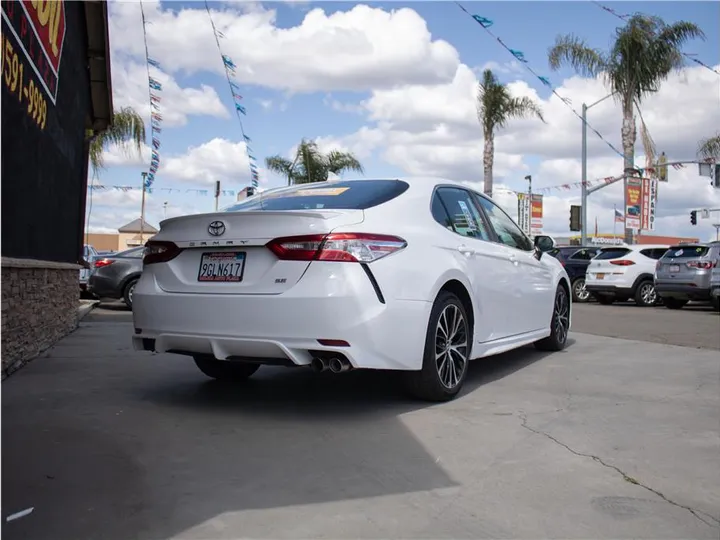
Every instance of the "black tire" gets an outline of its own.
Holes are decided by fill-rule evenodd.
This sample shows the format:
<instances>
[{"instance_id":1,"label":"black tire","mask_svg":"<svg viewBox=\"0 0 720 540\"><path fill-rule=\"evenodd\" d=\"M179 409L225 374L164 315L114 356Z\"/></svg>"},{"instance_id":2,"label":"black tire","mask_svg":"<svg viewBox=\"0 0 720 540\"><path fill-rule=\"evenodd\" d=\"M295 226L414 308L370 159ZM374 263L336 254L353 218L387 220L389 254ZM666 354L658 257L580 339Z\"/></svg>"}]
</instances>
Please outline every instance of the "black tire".
<instances>
[{"instance_id":1,"label":"black tire","mask_svg":"<svg viewBox=\"0 0 720 540\"><path fill-rule=\"evenodd\" d=\"M711 301L712 306L715 311L720 312L720 297L716 297L713 297Z\"/></svg>"},{"instance_id":2,"label":"black tire","mask_svg":"<svg viewBox=\"0 0 720 540\"><path fill-rule=\"evenodd\" d=\"M566 347L570 325L570 298L567 290L561 285L559 285L556 292L552 315L550 324L551 334L547 337L534 343L535 347L539 350L546 351L561 351Z\"/></svg>"},{"instance_id":3,"label":"black tire","mask_svg":"<svg viewBox=\"0 0 720 540\"><path fill-rule=\"evenodd\" d=\"M606 295L598 293L593 295L598 302L599 303L603 305L610 305L614 303L615 299L613 296Z\"/></svg>"},{"instance_id":4,"label":"black tire","mask_svg":"<svg viewBox=\"0 0 720 540\"><path fill-rule=\"evenodd\" d=\"M580 303L585 303L589 301L591 295L585 288L585 278L578 278L573 281L572 286L572 296L573 302Z\"/></svg>"},{"instance_id":5,"label":"black tire","mask_svg":"<svg viewBox=\"0 0 720 540\"><path fill-rule=\"evenodd\" d=\"M679 310L683 308L689 301L676 298L663 298L663 302L666 308L674 310Z\"/></svg>"},{"instance_id":6,"label":"black tire","mask_svg":"<svg viewBox=\"0 0 720 540\"><path fill-rule=\"evenodd\" d=\"M653 281L649 280L641 281L636 288L634 296L634 300L637 306L642 307L650 307L656 305L658 297Z\"/></svg>"},{"instance_id":7,"label":"black tire","mask_svg":"<svg viewBox=\"0 0 720 540\"><path fill-rule=\"evenodd\" d=\"M223 381L227 381L236 382L245 380L252 376L259 368L259 364L244 363L219 360L210 356L197 355L193 357L198 368L206 375L211 378Z\"/></svg>"},{"instance_id":8,"label":"black tire","mask_svg":"<svg viewBox=\"0 0 720 540\"><path fill-rule=\"evenodd\" d=\"M409 390L415 397L423 400L436 402L449 401L459 394L467 375L470 351L473 340L472 329L464 306L457 296L447 291L442 291L435 300L430 316L427 330L422 370L406 373ZM450 335L450 340L445 339L442 329L457 325L457 331ZM449 349L448 341L457 345L456 349ZM442 350L440 358L436 358L438 349ZM464 341L465 346L458 345ZM460 321L456 318L451 318L460 316ZM461 370L458 376L457 369Z\"/></svg>"},{"instance_id":9,"label":"black tire","mask_svg":"<svg viewBox=\"0 0 720 540\"><path fill-rule=\"evenodd\" d=\"M125 286L123 290L123 299L126 305L132 310L132 301L134 288L137 283L139 278L134 278L129 280Z\"/></svg>"}]
</instances>

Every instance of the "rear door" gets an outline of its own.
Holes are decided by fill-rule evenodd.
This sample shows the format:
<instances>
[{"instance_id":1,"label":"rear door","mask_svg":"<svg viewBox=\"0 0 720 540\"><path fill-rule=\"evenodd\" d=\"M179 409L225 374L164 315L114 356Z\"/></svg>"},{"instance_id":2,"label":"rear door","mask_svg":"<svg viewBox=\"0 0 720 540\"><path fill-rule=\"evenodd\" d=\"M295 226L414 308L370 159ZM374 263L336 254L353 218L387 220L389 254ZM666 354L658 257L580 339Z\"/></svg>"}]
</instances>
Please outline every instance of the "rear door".
<instances>
[{"instance_id":1,"label":"rear door","mask_svg":"<svg viewBox=\"0 0 720 540\"><path fill-rule=\"evenodd\" d=\"M592 258L596 255L598 250L594 248L583 248L574 251L565 261L565 268L571 281L585 276L587 268Z\"/></svg>"},{"instance_id":2,"label":"rear door","mask_svg":"<svg viewBox=\"0 0 720 540\"><path fill-rule=\"evenodd\" d=\"M259 195L228 208L224 212L175 218L163 222L160 231L152 240L173 242L184 251L167 263L153 265L153 274L159 286L167 292L205 294L280 294L290 289L300 280L310 263L306 261L279 260L265 245L273 239L288 237L302 237L296 240L310 249L317 249L324 236L337 228L361 224L364 220L364 209L384 203L402 194L408 187L407 183L396 180L359 180L327 184L295 186L276 191L266 196Z\"/></svg>"}]
</instances>

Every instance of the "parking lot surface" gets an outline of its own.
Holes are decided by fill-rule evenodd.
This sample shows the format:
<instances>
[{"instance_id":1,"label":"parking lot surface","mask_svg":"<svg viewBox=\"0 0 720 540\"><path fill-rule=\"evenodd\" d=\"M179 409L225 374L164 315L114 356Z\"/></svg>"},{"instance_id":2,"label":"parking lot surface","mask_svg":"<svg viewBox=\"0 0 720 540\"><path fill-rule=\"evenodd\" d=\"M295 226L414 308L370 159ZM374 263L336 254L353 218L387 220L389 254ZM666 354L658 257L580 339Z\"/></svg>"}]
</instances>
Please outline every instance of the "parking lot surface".
<instances>
[{"instance_id":1,"label":"parking lot surface","mask_svg":"<svg viewBox=\"0 0 720 540\"><path fill-rule=\"evenodd\" d=\"M3 539L71 539L384 538L718 538L720 534L720 366L717 351L575 333L566 352L548 355L529 348L472 363L466 391L452 403L433 405L408 400L398 391L392 375L365 372L317 375L304 370L262 368L246 385L230 386L206 380L188 358L135 352L131 350L129 313L115 308L95 310L77 331L3 383ZM587 305L576 311L575 328L590 325L585 314L607 306ZM7 524L5 516L32 507L34 512Z\"/></svg>"}]
</instances>

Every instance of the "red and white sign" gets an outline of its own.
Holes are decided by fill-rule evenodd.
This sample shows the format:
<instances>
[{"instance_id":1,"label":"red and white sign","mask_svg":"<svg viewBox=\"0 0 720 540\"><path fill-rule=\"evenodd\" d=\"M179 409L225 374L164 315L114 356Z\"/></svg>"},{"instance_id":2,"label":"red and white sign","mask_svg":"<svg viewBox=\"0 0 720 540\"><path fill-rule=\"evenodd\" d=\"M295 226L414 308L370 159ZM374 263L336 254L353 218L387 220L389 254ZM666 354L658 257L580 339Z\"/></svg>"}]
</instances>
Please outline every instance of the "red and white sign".
<instances>
[{"instance_id":1,"label":"red and white sign","mask_svg":"<svg viewBox=\"0 0 720 540\"><path fill-rule=\"evenodd\" d=\"M543 194L532 194L531 204L530 228L532 235L542 234L543 230Z\"/></svg>"},{"instance_id":2,"label":"red and white sign","mask_svg":"<svg viewBox=\"0 0 720 540\"><path fill-rule=\"evenodd\" d=\"M28 61L38 78L50 101L55 104L56 100L63 46L66 32L65 0L2 0L2 16L22 49Z\"/></svg>"}]
</instances>

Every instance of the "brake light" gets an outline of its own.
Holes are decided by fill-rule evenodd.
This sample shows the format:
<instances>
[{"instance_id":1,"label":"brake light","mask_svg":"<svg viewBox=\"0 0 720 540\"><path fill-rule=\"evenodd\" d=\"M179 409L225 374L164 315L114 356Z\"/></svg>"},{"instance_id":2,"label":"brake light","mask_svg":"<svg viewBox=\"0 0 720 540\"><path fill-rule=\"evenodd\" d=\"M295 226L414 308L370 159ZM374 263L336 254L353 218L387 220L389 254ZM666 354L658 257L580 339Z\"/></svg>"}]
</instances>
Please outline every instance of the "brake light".
<instances>
[{"instance_id":1,"label":"brake light","mask_svg":"<svg viewBox=\"0 0 720 540\"><path fill-rule=\"evenodd\" d=\"M709 261L691 261L687 263L688 268L706 269L710 269L713 267L713 263Z\"/></svg>"},{"instance_id":2,"label":"brake light","mask_svg":"<svg viewBox=\"0 0 720 540\"><path fill-rule=\"evenodd\" d=\"M265 244L280 260L308 261L319 260L324 261L369 263L405 248L408 244L402 238L386 235L359 233L332 233L325 235L312 235L277 238Z\"/></svg>"},{"instance_id":3,"label":"brake light","mask_svg":"<svg viewBox=\"0 0 720 540\"><path fill-rule=\"evenodd\" d=\"M148 241L145 245L143 264L145 265L157 263L168 262L176 257L181 253L182 249L172 242L164 241Z\"/></svg>"},{"instance_id":4,"label":"brake light","mask_svg":"<svg viewBox=\"0 0 720 540\"><path fill-rule=\"evenodd\" d=\"M630 266L635 264L632 260L622 259L620 260L614 260L610 261L610 264L618 266Z\"/></svg>"},{"instance_id":5,"label":"brake light","mask_svg":"<svg viewBox=\"0 0 720 540\"><path fill-rule=\"evenodd\" d=\"M97 268L102 268L110 265L115 262L114 260L106 259L101 259L94 262L94 267Z\"/></svg>"}]
</instances>

